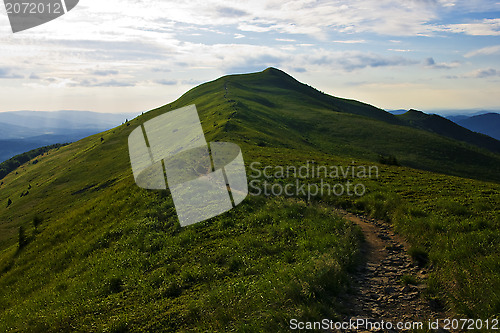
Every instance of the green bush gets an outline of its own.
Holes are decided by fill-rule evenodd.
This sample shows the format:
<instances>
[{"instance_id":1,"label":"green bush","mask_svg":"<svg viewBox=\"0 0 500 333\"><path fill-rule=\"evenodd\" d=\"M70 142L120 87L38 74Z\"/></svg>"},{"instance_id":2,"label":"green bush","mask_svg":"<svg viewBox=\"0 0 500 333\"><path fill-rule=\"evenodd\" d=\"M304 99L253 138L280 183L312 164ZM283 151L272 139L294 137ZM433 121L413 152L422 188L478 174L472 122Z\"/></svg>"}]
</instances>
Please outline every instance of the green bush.
<instances>
[{"instance_id":1,"label":"green bush","mask_svg":"<svg viewBox=\"0 0 500 333\"><path fill-rule=\"evenodd\" d=\"M19 227L18 238L18 245L19 249L21 249L26 246L28 241L27 240L24 227L22 226Z\"/></svg>"}]
</instances>

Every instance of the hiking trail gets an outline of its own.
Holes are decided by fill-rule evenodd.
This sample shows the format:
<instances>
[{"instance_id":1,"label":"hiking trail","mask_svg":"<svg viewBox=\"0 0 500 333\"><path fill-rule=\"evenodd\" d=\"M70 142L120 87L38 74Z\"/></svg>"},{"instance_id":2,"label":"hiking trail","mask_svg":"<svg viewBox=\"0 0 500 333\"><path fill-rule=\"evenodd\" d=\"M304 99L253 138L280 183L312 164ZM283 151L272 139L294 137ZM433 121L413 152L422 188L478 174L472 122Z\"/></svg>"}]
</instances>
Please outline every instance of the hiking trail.
<instances>
[{"instance_id":1,"label":"hiking trail","mask_svg":"<svg viewBox=\"0 0 500 333\"><path fill-rule=\"evenodd\" d=\"M422 322L424 329L428 329L428 321L447 318L447 314L439 311L439 305L428 301L422 296L426 288L427 268L423 268L414 263L407 252L408 246L405 240L393 231L391 226L386 222L353 214L343 210L337 209L338 213L361 228L365 238L361 251L363 256L363 262L357 269L354 278L354 292L344 295L342 301L348 311L348 316L342 319L346 321L362 318L368 319L372 322L391 322L395 327L398 322L408 323ZM414 329L373 329L344 330L336 331L345 333L356 332L399 332L422 331ZM454 332L440 328L429 332ZM403 276L406 276L407 283L403 283Z\"/></svg>"}]
</instances>

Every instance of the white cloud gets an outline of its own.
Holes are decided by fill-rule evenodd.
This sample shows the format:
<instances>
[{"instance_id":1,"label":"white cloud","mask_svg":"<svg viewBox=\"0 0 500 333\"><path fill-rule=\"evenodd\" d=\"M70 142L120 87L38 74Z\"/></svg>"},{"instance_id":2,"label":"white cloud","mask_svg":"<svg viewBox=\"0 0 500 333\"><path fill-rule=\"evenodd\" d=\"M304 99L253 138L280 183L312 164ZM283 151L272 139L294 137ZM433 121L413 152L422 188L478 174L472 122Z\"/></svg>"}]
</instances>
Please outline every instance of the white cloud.
<instances>
[{"instance_id":1,"label":"white cloud","mask_svg":"<svg viewBox=\"0 0 500 333\"><path fill-rule=\"evenodd\" d=\"M469 78L486 78L491 77L500 76L500 72L493 68L487 68L485 69L479 69L471 72L464 75L464 77Z\"/></svg>"},{"instance_id":2,"label":"white cloud","mask_svg":"<svg viewBox=\"0 0 500 333\"><path fill-rule=\"evenodd\" d=\"M18 79L23 78L23 76L14 72L13 72L12 68L2 67L0 67L0 79Z\"/></svg>"},{"instance_id":3,"label":"white cloud","mask_svg":"<svg viewBox=\"0 0 500 333\"><path fill-rule=\"evenodd\" d=\"M469 23L455 24L443 25L436 28L436 30L441 31L456 33L462 33L467 35L480 36L500 36L500 21L499 17L494 19L485 19Z\"/></svg>"},{"instance_id":4,"label":"white cloud","mask_svg":"<svg viewBox=\"0 0 500 333\"><path fill-rule=\"evenodd\" d=\"M366 43L366 41L361 39L357 40L336 40L331 42L336 43L351 44L355 44Z\"/></svg>"},{"instance_id":5,"label":"white cloud","mask_svg":"<svg viewBox=\"0 0 500 333\"><path fill-rule=\"evenodd\" d=\"M305 64L310 64L326 68L337 70L339 69L348 72L369 68L387 67L408 66L418 64L419 62L415 60L399 56L385 56L380 54L355 51L332 52L325 50L317 50L314 55L307 56L303 59Z\"/></svg>"},{"instance_id":6,"label":"white cloud","mask_svg":"<svg viewBox=\"0 0 500 333\"><path fill-rule=\"evenodd\" d=\"M500 55L500 45L495 45L497 46L491 46L482 48L477 50L471 51L465 54L464 57L468 58L476 56L485 55Z\"/></svg>"},{"instance_id":7,"label":"white cloud","mask_svg":"<svg viewBox=\"0 0 500 333\"><path fill-rule=\"evenodd\" d=\"M429 68L440 69L448 69L455 68L459 66L460 66L460 62L456 61L449 63L444 62L440 63L436 63L434 59L431 57L424 59L424 65Z\"/></svg>"},{"instance_id":8,"label":"white cloud","mask_svg":"<svg viewBox=\"0 0 500 333\"><path fill-rule=\"evenodd\" d=\"M477 79L488 78L500 76L500 71L497 70L493 68L483 68L481 69L477 69L473 71L464 74L458 75L450 75L445 77L445 78L450 79L471 79L469 78Z\"/></svg>"},{"instance_id":9,"label":"white cloud","mask_svg":"<svg viewBox=\"0 0 500 333\"><path fill-rule=\"evenodd\" d=\"M167 80L162 79L158 80L155 80L154 82L161 85L168 85L166 86L172 85L176 85L177 83L177 81L175 80Z\"/></svg>"},{"instance_id":10,"label":"white cloud","mask_svg":"<svg viewBox=\"0 0 500 333\"><path fill-rule=\"evenodd\" d=\"M135 85L138 91L143 88L163 89L159 100L167 98L163 92L167 90L180 94L187 84L212 79L221 74L261 70L268 66L280 67L311 79L312 85L319 76L333 73L348 76L351 71L383 72L369 69L397 67L390 75L406 75L410 80L421 72L429 73L438 71L422 71L422 59L411 59L407 52L436 43L435 39L420 39L416 46L404 36L432 36L439 34L459 38L461 34L478 35L498 35L499 18L465 22L462 18L472 11L492 8L491 2L484 0L378 0L241 0L230 2L219 0L196 0L185 2L169 0L155 1L133 0L84 0L67 15L42 26L14 35L7 29L0 29L0 59L0 87L22 91L21 85L57 87L84 86L87 94L93 87L108 87L94 90L102 99L111 98L110 92L117 91L122 96L122 87ZM482 55L499 54L500 45L467 52L467 58ZM460 66L458 62L424 63L431 68L450 68ZM443 18L459 20L452 24L438 23ZM377 34L391 38L379 44ZM15 77L27 79L24 83L6 79ZM137 97L137 104L145 103L143 97ZM62 100L71 100L61 92ZM475 73L484 77L490 72ZM483 64L471 68L492 66ZM361 75L360 80L372 80ZM358 53L349 49L366 50Z\"/></svg>"},{"instance_id":11,"label":"white cloud","mask_svg":"<svg viewBox=\"0 0 500 333\"><path fill-rule=\"evenodd\" d=\"M318 1L306 0L269 0L237 1L230 4L221 0L196 0L185 2L166 0L152 2L131 0L88 0L82 3L74 10L60 19L42 27L25 32L26 36L43 36L50 34L51 38L69 39L74 37L74 31L78 31L78 38L88 40L96 39L110 41L138 39L155 40L175 39L178 32L189 27L226 27L231 25L242 31L262 33L272 31L282 33L311 35L324 40L331 31L349 33L372 32L385 35L398 36L429 35L436 29L429 22L438 18L440 9L455 3L450 1L446 1L352 0Z\"/></svg>"}]
</instances>

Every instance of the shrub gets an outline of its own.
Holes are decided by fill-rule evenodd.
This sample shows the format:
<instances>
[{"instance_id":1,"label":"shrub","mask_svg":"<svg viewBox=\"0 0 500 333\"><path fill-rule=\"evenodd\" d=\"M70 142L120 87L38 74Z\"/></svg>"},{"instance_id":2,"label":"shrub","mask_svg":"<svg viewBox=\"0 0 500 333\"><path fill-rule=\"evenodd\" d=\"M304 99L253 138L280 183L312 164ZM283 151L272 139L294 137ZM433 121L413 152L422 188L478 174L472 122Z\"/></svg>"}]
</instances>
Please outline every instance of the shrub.
<instances>
[{"instance_id":1,"label":"shrub","mask_svg":"<svg viewBox=\"0 0 500 333\"><path fill-rule=\"evenodd\" d=\"M429 255L428 254L424 249L417 247L411 247L408 252L413 261L420 267L424 267L428 263L429 259Z\"/></svg>"},{"instance_id":2,"label":"shrub","mask_svg":"<svg viewBox=\"0 0 500 333\"><path fill-rule=\"evenodd\" d=\"M24 228L25 227L21 226L19 228L18 241L19 249L23 248L27 244L27 240Z\"/></svg>"},{"instance_id":3,"label":"shrub","mask_svg":"<svg viewBox=\"0 0 500 333\"><path fill-rule=\"evenodd\" d=\"M36 230L38 226L42 223L43 219L38 215L35 215L33 219L33 225L35 230Z\"/></svg>"},{"instance_id":4,"label":"shrub","mask_svg":"<svg viewBox=\"0 0 500 333\"><path fill-rule=\"evenodd\" d=\"M417 285L419 284L418 280L415 276L411 275L408 275L406 274L401 277L401 283L404 285Z\"/></svg>"},{"instance_id":5,"label":"shrub","mask_svg":"<svg viewBox=\"0 0 500 333\"><path fill-rule=\"evenodd\" d=\"M387 165L390 165L401 166L394 155L379 155L378 162L379 160L379 163Z\"/></svg>"},{"instance_id":6,"label":"shrub","mask_svg":"<svg viewBox=\"0 0 500 333\"><path fill-rule=\"evenodd\" d=\"M110 294L117 293L121 292L123 287L123 283L122 279L117 277L114 277L110 279L108 284L109 288L109 292Z\"/></svg>"}]
</instances>

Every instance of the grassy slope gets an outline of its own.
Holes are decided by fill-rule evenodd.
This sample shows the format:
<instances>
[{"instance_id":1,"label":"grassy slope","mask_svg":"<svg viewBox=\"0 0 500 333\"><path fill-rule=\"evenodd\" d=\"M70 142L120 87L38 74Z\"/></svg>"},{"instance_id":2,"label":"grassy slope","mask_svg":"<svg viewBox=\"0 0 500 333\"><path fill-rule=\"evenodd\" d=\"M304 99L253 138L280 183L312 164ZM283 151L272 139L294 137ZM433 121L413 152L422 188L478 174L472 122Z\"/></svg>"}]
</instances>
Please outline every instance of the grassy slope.
<instances>
[{"instance_id":1,"label":"grassy slope","mask_svg":"<svg viewBox=\"0 0 500 333\"><path fill-rule=\"evenodd\" d=\"M273 69L269 69L261 73L225 77L192 90L182 97L174 106L191 103L195 99L213 89L207 96L216 97L215 102L205 104L204 99L197 103L210 134L226 136L223 131L230 133L231 139L253 145L291 148L305 150L313 150L345 157L355 157L376 161L379 155L394 155L402 165L443 173L480 179L500 181L500 175L497 171L497 167L500 163L500 155L423 130L411 128L403 121L384 111L360 102L340 99L325 95L305 85L299 83L283 72ZM170 105L151 112L151 116L169 109ZM214 122L206 117L216 117L220 119ZM215 110L221 106L222 110L217 115Z\"/></svg>"},{"instance_id":2,"label":"grassy slope","mask_svg":"<svg viewBox=\"0 0 500 333\"><path fill-rule=\"evenodd\" d=\"M87 138L40 158L37 164L27 164L5 178L0 190L2 239L0 245L0 308L0 329L15 328L21 330L40 331L75 328L79 330L170 329L266 328L277 332L292 317L317 319L327 315L334 319L342 309L334 296L346 287L346 274L355 261L360 236L358 230L328 213L328 205L340 205L391 220L421 251L428 253L434 266L432 297L441 297L455 311L473 316L487 316L497 313L500 306L499 247L491 240L498 236L500 195L497 184L435 174L406 168L382 166L380 180L368 182L369 195L360 199L328 197L306 206L302 198L247 198L242 206L212 220L179 230L169 193L141 190L134 185L128 160L127 135L139 124L161 113L187 104L196 103L208 140L229 140L240 144L246 160L283 165L315 160L320 163L350 165L352 155L358 163L368 163L355 157L375 158L376 149L386 149L403 161L423 164L432 157L426 149L457 149L467 157L474 153L487 160L496 156L416 129L405 137L408 128L396 124L392 127L366 118L313 104L317 97L307 97L290 81L276 80L276 73L266 72L259 82L269 80L269 87L255 88L258 75L223 78L192 90L175 102L147 113L125 125L101 134ZM16 226L25 225L32 241L19 252L15 244ZM403 155L405 144L411 144L416 137L420 140L427 139L435 146L426 148L416 144L411 156ZM36 232L29 224L36 213L45 219ZM449 172L465 173L468 167L464 160ZM339 100L336 108L352 106L358 102ZM30 184L32 188L28 196L18 197ZM203 323L197 320L199 312L208 313ZM355 112L371 112L374 108L364 106ZM477 166L485 178L493 174ZM5 208L6 198L12 198L13 204ZM299 90L292 94L284 94L291 87ZM257 100L252 90L262 89ZM299 101L309 106L293 107ZM395 141L388 141L387 130Z\"/></svg>"},{"instance_id":3,"label":"grassy slope","mask_svg":"<svg viewBox=\"0 0 500 333\"><path fill-rule=\"evenodd\" d=\"M165 192L146 191L136 187L129 170L126 137L139 121L134 119L131 126L122 126L103 135L104 143L100 143L100 136L91 137L51 153L34 165L28 164L4 179L7 185L0 195L16 198L11 206L1 212L4 220L22 220L32 239L26 247L19 251L16 246L5 248L0 255L0 289L6 292L0 295L0 330L16 329L41 332L74 329L81 331L119 331L129 328L136 330L155 330L202 329L219 330L266 327L277 331L286 324L285 319L299 314L305 317L334 316L341 310L334 295L346 288L346 272L354 263L360 238L358 230L321 207L309 207L300 199L274 199L250 198L237 210L191 227L179 229L171 199ZM29 227L30 219L36 213L45 219L37 232ZM17 194L25 189L29 182L33 187L27 197L17 198ZM200 312L208 313L208 319L200 321Z\"/></svg>"},{"instance_id":4,"label":"grassy slope","mask_svg":"<svg viewBox=\"0 0 500 333\"><path fill-rule=\"evenodd\" d=\"M426 114L420 111L410 110L409 111L396 117L407 122L411 125L417 128L421 128L453 139L473 144L479 147L483 147L495 153L500 153L500 141L492 138L486 135L474 132L438 115L432 114L433 115Z\"/></svg>"}]
</instances>

